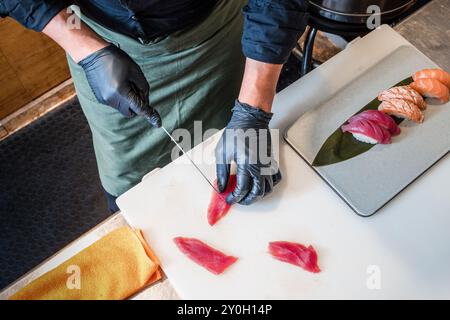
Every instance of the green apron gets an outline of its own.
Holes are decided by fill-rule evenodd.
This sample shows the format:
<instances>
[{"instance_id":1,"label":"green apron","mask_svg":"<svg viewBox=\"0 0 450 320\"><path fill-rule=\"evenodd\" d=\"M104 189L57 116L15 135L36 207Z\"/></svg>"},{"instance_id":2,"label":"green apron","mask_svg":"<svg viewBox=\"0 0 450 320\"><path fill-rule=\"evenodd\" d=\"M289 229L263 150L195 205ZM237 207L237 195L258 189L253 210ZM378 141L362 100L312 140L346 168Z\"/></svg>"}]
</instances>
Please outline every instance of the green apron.
<instances>
[{"instance_id":1,"label":"green apron","mask_svg":"<svg viewBox=\"0 0 450 320\"><path fill-rule=\"evenodd\" d=\"M202 131L212 128L222 129L230 119L233 102L237 97L243 73L244 59L241 47L242 24L241 9L243 4L243 0L220 0L208 18L192 28L177 32L148 44L143 44L139 41L107 29L84 17L81 18L99 35L128 53L141 68L150 85L150 104L160 113L163 125L171 132L178 127L188 129L193 137L194 121L202 120ZM161 129L153 129L142 117L124 118L117 110L98 103L91 90L81 67L72 61L69 56L69 66L79 100L92 132L94 146L101 182L106 191L114 196L118 196L139 182L144 175L155 168L164 166L171 161L171 154L174 146Z\"/></svg>"}]
</instances>

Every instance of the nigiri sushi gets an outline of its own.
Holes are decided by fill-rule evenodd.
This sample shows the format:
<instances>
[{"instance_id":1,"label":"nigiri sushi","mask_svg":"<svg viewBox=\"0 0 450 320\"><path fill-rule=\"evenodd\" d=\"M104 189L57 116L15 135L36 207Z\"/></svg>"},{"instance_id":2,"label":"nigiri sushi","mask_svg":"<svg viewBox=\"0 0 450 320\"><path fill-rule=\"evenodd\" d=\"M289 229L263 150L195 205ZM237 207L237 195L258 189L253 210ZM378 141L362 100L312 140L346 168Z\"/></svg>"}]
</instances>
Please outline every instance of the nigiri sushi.
<instances>
[{"instance_id":1,"label":"nigiri sushi","mask_svg":"<svg viewBox=\"0 0 450 320\"><path fill-rule=\"evenodd\" d=\"M425 78L423 79L418 79L411 83L410 87L419 92L423 96L437 99L440 103L447 103L449 100L449 88L444 85L443 83L438 80L430 78Z\"/></svg>"},{"instance_id":2,"label":"nigiri sushi","mask_svg":"<svg viewBox=\"0 0 450 320\"><path fill-rule=\"evenodd\" d=\"M391 135L388 130L380 126L376 122L369 120L361 119L352 121L347 124L343 125L341 128L343 132L348 132L352 133L353 137L359 141L372 144L378 144L376 143L385 144L389 144L391 141Z\"/></svg>"},{"instance_id":3,"label":"nigiri sushi","mask_svg":"<svg viewBox=\"0 0 450 320\"><path fill-rule=\"evenodd\" d=\"M378 100L383 101L388 101L392 99L401 99L406 100L412 102L418 106L422 110L426 110L426 104L423 98L419 92L408 86L397 86L381 92L378 96Z\"/></svg>"},{"instance_id":4,"label":"nigiri sushi","mask_svg":"<svg viewBox=\"0 0 450 320\"><path fill-rule=\"evenodd\" d=\"M374 122L385 129L389 131L390 134L394 136L400 134L401 131L400 128L394 120L388 115L378 110L367 110L351 117L348 121L349 123L354 121L361 120L369 120Z\"/></svg>"},{"instance_id":5,"label":"nigiri sushi","mask_svg":"<svg viewBox=\"0 0 450 320\"><path fill-rule=\"evenodd\" d=\"M424 118L422 113L417 105L409 101L400 99L392 99L388 101L384 101L380 104L378 109L382 112L391 115L402 118L409 119L415 122L419 123L423 122Z\"/></svg>"},{"instance_id":6,"label":"nigiri sushi","mask_svg":"<svg viewBox=\"0 0 450 320\"><path fill-rule=\"evenodd\" d=\"M418 81L416 80L421 79L429 78L438 80L448 88L450 88L450 74L447 72L441 69L435 68L437 69L424 69L415 73L413 76L414 81Z\"/></svg>"}]
</instances>

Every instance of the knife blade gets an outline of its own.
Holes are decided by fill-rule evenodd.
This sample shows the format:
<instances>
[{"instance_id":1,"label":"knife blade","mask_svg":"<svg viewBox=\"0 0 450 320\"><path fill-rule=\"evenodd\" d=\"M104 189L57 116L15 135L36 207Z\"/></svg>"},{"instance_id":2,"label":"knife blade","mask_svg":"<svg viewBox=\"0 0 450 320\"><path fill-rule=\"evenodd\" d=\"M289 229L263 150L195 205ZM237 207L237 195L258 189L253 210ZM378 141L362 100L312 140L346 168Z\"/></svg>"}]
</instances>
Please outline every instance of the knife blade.
<instances>
[{"instance_id":1,"label":"knife blade","mask_svg":"<svg viewBox=\"0 0 450 320\"><path fill-rule=\"evenodd\" d=\"M221 196L223 196L222 195L216 187L207 177L202 171L195 163L192 159L179 144L173 137L166 129L164 126L161 126L161 127L165 133L171 140L176 146L190 162L195 168L202 176L212 188L213 190Z\"/></svg>"}]
</instances>

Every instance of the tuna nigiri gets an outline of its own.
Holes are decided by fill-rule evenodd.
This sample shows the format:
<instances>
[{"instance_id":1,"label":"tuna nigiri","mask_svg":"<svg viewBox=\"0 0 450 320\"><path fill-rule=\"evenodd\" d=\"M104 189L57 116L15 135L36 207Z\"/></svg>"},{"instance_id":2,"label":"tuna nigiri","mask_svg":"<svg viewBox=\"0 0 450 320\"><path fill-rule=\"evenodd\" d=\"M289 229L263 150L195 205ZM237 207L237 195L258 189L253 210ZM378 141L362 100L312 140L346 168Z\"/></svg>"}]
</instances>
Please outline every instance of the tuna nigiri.
<instances>
[{"instance_id":1,"label":"tuna nigiri","mask_svg":"<svg viewBox=\"0 0 450 320\"><path fill-rule=\"evenodd\" d=\"M223 193L219 194L214 190L208 208L208 216L207 214L208 223L212 226L218 222L222 218L227 214L231 206L231 205L226 202L226 199L229 193L230 193L235 189L236 185L236 175L230 175L227 187ZM217 180L215 183L217 187Z\"/></svg>"},{"instance_id":2,"label":"tuna nigiri","mask_svg":"<svg viewBox=\"0 0 450 320\"><path fill-rule=\"evenodd\" d=\"M369 120L374 122L385 129L389 131L390 134L394 136L400 134L401 131L400 128L394 120L388 115L378 110L366 110L354 116L349 119L349 123L354 121L363 119L364 120Z\"/></svg>"},{"instance_id":3,"label":"tuna nigiri","mask_svg":"<svg viewBox=\"0 0 450 320\"><path fill-rule=\"evenodd\" d=\"M422 79L418 79L411 83L410 87L419 92L423 96L437 99L440 103L447 103L449 100L449 88L442 83L438 80L430 78L426 78Z\"/></svg>"},{"instance_id":4,"label":"tuna nigiri","mask_svg":"<svg viewBox=\"0 0 450 320\"><path fill-rule=\"evenodd\" d=\"M438 80L448 88L450 88L450 74L447 72L441 69L435 68L437 69L424 69L415 73L413 76L414 81L416 81L419 79L424 79L429 78Z\"/></svg>"},{"instance_id":5,"label":"tuna nigiri","mask_svg":"<svg viewBox=\"0 0 450 320\"><path fill-rule=\"evenodd\" d=\"M398 117L403 118L409 119L415 122L419 123L423 122L424 118L422 113L417 105L409 101L400 99L392 99L388 101L384 101L380 104L378 109L382 112Z\"/></svg>"},{"instance_id":6,"label":"tuna nigiri","mask_svg":"<svg viewBox=\"0 0 450 320\"><path fill-rule=\"evenodd\" d=\"M178 248L190 259L201 266L205 268L209 271L217 275L223 273L227 268L238 260L238 258L231 256L229 256L213 248L199 240L198 239L181 237L177 237L173 239Z\"/></svg>"},{"instance_id":7,"label":"tuna nigiri","mask_svg":"<svg viewBox=\"0 0 450 320\"><path fill-rule=\"evenodd\" d=\"M353 137L358 140L362 142L373 144L378 144L376 143L385 144L389 144L391 141L391 135L388 130L380 126L375 122L370 120L361 119L352 121L345 125L341 128L343 132L348 132L352 133Z\"/></svg>"},{"instance_id":8,"label":"tuna nigiri","mask_svg":"<svg viewBox=\"0 0 450 320\"><path fill-rule=\"evenodd\" d=\"M383 101L388 101L392 99L401 99L409 101L415 104L422 110L426 110L426 104L423 98L419 92L408 86L397 86L399 87L394 87L387 90L381 92L378 96L378 100Z\"/></svg>"},{"instance_id":9,"label":"tuna nigiri","mask_svg":"<svg viewBox=\"0 0 450 320\"><path fill-rule=\"evenodd\" d=\"M282 241L269 242L269 252L275 259L295 265L300 267L308 271L313 273L317 273L321 271L317 263L318 258L315 249L311 245L307 247L301 244L292 242Z\"/></svg>"}]
</instances>

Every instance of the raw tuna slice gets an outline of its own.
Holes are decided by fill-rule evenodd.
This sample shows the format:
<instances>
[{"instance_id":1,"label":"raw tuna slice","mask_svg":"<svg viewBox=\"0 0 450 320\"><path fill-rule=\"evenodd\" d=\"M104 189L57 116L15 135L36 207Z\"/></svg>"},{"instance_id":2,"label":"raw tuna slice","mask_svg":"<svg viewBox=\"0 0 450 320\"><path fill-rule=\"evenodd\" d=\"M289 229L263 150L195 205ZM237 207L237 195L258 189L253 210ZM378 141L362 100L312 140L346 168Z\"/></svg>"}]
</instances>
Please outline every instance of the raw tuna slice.
<instances>
[{"instance_id":1,"label":"raw tuna slice","mask_svg":"<svg viewBox=\"0 0 450 320\"><path fill-rule=\"evenodd\" d=\"M386 114L378 110L366 110L350 118L348 122L350 122L363 119L372 121L376 123L380 126L387 130L394 136L400 134L401 130L397 123L393 119L393 118Z\"/></svg>"},{"instance_id":2,"label":"raw tuna slice","mask_svg":"<svg viewBox=\"0 0 450 320\"><path fill-rule=\"evenodd\" d=\"M317 264L317 254L315 250L312 246L306 247L302 244L284 241L278 241L274 242L269 242L269 252L275 259L295 265L300 267L306 270L313 273L318 273L321 271Z\"/></svg>"},{"instance_id":3,"label":"raw tuna slice","mask_svg":"<svg viewBox=\"0 0 450 320\"><path fill-rule=\"evenodd\" d=\"M178 247L185 255L196 263L205 268L209 271L217 275L223 273L227 268L238 260L238 258L232 256L228 256L221 252L209 246L198 239L181 237L175 237L174 241Z\"/></svg>"},{"instance_id":4,"label":"raw tuna slice","mask_svg":"<svg viewBox=\"0 0 450 320\"><path fill-rule=\"evenodd\" d=\"M223 194L219 194L214 191L211 198L208 209L208 223L212 226L218 222L222 218L227 214L231 206L226 201L227 196L235 189L236 185L236 175L230 175L227 187ZM215 185L217 186L217 181L214 181Z\"/></svg>"},{"instance_id":5,"label":"raw tuna slice","mask_svg":"<svg viewBox=\"0 0 450 320\"><path fill-rule=\"evenodd\" d=\"M345 125L341 128L343 132L351 132L355 139L366 143L375 144L379 143L382 144L389 144L391 141L391 135L389 131L379 125L375 122L370 120L361 119L352 121Z\"/></svg>"}]
</instances>

